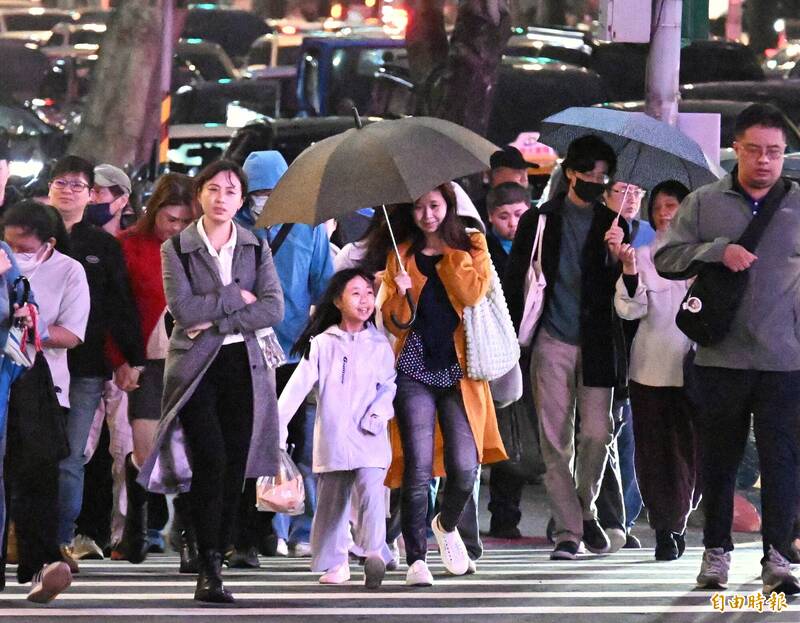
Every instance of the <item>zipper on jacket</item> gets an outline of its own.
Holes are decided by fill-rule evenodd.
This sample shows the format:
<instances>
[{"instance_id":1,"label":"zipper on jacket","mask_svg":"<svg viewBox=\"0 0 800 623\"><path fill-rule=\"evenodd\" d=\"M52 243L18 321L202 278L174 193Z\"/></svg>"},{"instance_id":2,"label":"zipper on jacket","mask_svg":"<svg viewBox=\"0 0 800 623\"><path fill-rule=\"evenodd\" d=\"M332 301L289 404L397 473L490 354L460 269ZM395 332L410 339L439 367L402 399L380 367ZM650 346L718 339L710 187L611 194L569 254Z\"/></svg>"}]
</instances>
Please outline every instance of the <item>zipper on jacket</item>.
<instances>
[{"instance_id":1,"label":"zipper on jacket","mask_svg":"<svg viewBox=\"0 0 800 623\"><path fill-rule=\"evenodd\" d=\"M342 362L341 380L341 384L344 384L345 380L346 365L348 360L347 356L344 356Z\"/></svg>"}]
</instances>

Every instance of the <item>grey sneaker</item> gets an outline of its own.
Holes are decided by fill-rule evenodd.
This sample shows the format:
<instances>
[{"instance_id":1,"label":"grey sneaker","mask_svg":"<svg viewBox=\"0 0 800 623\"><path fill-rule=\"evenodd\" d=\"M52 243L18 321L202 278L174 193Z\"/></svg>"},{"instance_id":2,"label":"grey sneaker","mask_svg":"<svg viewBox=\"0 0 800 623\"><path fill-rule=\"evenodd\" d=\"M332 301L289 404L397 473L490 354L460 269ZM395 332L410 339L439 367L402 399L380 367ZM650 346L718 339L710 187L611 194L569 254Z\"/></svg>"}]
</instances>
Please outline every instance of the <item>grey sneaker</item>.
<instances>
[{"instance_id":1,"label":"grey sneaker","mask_svg":"<svg viewBox=\"0 0 800 623\"><path fill-rule=\"evenodd\" d=\"M709 548L704 551L703 556L700 573L697 577L697 586L700 588L723 589L727 588L728 578L728 574L730 566L730 553L723 550L723 548Z\"/></svg>"},{"instance_id":2,"label":"grey sneaker","mask_svg":"<svg viewBox=\"0 0 800 623\"><path fill-rule=\"evenodd\" d=\"M795 594L800 592L800 583L796 577L792 574L789 561L781 554L771 546L762 563L762 571L761 575L763 584L763 593L768 594L774 592L783 593L787 595Z\"/></svg>"}]
</instances>

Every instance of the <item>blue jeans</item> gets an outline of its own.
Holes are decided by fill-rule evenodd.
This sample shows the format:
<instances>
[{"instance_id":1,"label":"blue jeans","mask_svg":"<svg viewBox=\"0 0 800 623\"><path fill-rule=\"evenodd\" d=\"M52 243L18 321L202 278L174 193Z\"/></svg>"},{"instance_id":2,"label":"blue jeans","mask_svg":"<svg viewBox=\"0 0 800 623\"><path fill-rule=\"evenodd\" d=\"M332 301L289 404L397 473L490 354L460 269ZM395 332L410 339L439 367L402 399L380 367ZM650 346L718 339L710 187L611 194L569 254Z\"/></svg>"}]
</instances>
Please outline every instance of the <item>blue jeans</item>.
<instances>
[{"instance_id":1,"label":"blue jeans","mask_svg":"<svg viewBox=\"0 0 800 623\"><path fill-rule=\"evenodd\" d=\"M59 463L59 481L58 538L60 544L70 543L74 537L75 522L80 513L83 500L85 449L93 420L103 392L105 380L101 377L72 377L70 384L70 407L67 423L67 432L70 455Z\"/></svg>"},{"instance_id":2,"label":"blue jeans","mask_svg":"<svg viewBox=\"0 0 800 623\"><path fill-rule=\"evenodd\" d=\"M440 511L440 524L444 530L451 531L457 527L468 503L472 497L479 467L476 444L467 417L462 397L458 387L443 389L426 386L401 373L397 376L397 392L394 404L403 447L404 461L401 520L408 566L425 558L427 548L426 517L429 506L428 499L434 456L434 433L437 414L444 443L444 460L447 479Z\"/></svg>"},{"instance_id":3,"label":"blue jeans","mask_svg":"<svg viewBox=\"0 0 800 623\"><path fill-rule=\"evenodd\" d=\"M310 543L311 528L317 501L316 494L316 478L313 473L313 439L316 411L315 405L306 404L304 409L303 436L302 442L294 449L293 458L303 477L305 492L305 511L302 515L292 516L278 513L274 516L272 524L276 536L291 544L304 543Z\"/></svg>"}]
</instances>

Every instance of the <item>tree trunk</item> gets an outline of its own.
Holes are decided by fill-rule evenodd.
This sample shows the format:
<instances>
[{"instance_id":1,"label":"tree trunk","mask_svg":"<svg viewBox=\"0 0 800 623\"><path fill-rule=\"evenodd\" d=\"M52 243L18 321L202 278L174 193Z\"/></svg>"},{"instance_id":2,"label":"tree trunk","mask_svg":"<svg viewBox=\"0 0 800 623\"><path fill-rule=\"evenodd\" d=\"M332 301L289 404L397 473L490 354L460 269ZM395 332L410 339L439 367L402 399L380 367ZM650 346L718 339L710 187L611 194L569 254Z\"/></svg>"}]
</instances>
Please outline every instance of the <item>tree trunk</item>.
<instances>
[{"instance_id":1,"label":"tree trunk","mask_svg":"<svg viewBox=\"0 0 800 623\"><path fill-rule=\"evenodd\" d=\"M406 31L406 39L411 80L414 84L421 85L425 84L434 71L446 62L448 51L448 41L445 29L442 0L410 0L407 5L409 20Z\"/></svg>"},{"instance_id":2,"label":"tree trunk","mask_svg":"<svg viewBox=\"0 0 800 623\"><path fill-rule=\"evenodd\" d=\"M121 167L142 165L150 159L158 126L157 118L160 95L160 68L163 2L173 0L151 0L147 2L122 2L114 13L103 42L87 103L84 110L78 132L72 140L69 152L98 162L107 162Z\"/></svg>"},{"instance_id":3,"label":"tree trunk","mask_svg":"<svg viewBox=\"0 0 800 623\"><path fill-rule=\"evenodd\" d=\"M452 121L485 136L488 126L494 88L497 78L497 72L503 51L510 34L510 13L506 0L462 0L451 40L449 53L440 84L441 99L432 103L431 111L435 116Z\"/></svg>"}]
</instances>

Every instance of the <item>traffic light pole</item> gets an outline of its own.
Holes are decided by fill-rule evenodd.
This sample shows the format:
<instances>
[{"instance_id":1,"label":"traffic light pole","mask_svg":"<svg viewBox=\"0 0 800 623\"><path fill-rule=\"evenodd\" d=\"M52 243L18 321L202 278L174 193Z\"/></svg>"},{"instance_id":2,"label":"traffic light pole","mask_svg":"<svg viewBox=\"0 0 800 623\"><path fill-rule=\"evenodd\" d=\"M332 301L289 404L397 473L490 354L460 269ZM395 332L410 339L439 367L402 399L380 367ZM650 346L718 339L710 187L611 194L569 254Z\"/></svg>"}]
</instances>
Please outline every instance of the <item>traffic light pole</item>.
<instances>
[{"instance_id":1,"label":"traffic light pole","mask_svg":"<svg viewBox=\"0 0 800 623\"><path fill-rule=\"evenodd\" d=\"M682 0L654 0L653 5L652 35L647 67L646 99L645 112L650 116L675 126L678 118L679 82L682 14Z\"/></svg>"}]
</instances>

